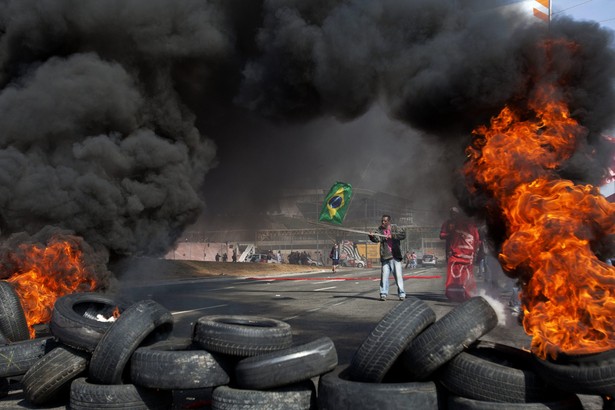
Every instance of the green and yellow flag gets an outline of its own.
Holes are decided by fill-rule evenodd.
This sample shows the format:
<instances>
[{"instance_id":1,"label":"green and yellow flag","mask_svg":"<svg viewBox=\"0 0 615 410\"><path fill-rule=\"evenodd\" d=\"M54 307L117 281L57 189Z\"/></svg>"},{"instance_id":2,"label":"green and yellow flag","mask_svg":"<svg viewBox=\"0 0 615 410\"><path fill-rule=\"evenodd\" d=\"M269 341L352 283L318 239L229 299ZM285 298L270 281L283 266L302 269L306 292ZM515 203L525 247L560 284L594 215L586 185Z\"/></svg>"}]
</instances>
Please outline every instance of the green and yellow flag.
<instances>
[{"instance_id":1,"label":"green and yellow flag","mask_svg":"<svg viewBox=\"0 0 615 410\"><path fill-rule=\"evenodd\" d=\"M326 197L319 217L319 221L325 221L341 225L343 221L351 200L352 192L352 188L350 184L340 182L336 182L332 187Z\"/></svg>"}]
</instances>

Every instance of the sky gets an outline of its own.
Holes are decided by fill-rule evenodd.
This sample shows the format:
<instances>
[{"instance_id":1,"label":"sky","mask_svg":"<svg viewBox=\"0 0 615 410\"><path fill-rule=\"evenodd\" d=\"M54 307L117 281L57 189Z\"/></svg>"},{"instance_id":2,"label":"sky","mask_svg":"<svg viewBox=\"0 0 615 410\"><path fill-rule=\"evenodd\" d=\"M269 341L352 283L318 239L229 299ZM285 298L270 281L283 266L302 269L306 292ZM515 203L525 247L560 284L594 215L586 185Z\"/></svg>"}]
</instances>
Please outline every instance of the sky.
<instances>
[{"instance_id":1,"label":"sky","mask_svg":"<svg viewBox=\"0 0 615 410\"><path fill-rule=\"evenodd\" d=\"M577 20L589 20L597 22L602 26L615 31L615 0L552 0L552 17L557 18L558 16L565 15ZM539 3L533 0L521 2L530 10ZM537 8L542 8L539 4Z\"/></svg>"}]
</instances>

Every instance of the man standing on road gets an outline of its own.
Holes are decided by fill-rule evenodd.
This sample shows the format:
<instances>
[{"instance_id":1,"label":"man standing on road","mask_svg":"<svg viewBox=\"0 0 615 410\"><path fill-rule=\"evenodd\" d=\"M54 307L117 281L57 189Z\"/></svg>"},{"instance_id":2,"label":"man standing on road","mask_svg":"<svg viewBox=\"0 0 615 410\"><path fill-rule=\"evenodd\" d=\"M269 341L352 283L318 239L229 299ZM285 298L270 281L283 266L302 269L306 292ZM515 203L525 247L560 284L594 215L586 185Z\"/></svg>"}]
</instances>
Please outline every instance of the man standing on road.
<instances>
[{"instance_id":1,"label":"man standing on road","mask_svg":"<svg viewBox=\"0 0 615 410\"><path fill-rule=\"evenodd\" d=\"M402 260L403 258L400 247L400 241L405 239L406 233L404 229L391 223L391 216L384 214L381 219L381 224L373 235L367 235L372 242L380 243L381 276L380 285L380 300L385 301L389 292L389 277L392 272L398 289L398 296L401 301L405 300L406 295L404 290L404 286L402 272Z\"/></svg>"}]
</instances>

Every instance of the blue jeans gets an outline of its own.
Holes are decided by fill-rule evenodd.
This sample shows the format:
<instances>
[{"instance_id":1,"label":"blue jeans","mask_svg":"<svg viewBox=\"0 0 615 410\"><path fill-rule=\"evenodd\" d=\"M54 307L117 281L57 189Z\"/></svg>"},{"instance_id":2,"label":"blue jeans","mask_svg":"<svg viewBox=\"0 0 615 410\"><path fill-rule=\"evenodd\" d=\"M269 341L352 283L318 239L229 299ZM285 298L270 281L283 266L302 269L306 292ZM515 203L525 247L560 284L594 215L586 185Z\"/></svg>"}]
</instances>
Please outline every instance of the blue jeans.
<instances>
[{"instance_id":1,"label":"blue jeans","mask_svg":"<svg viewBox=\"0 0 615 410\"><path fill-rule=\"evenodd\" d=\"M388 295L389 291L389 277L392 271L393 272L396 284L398 288L398 296L405 296L404 286L402 274L402 265L401 261L397 261L394 259L390 259L382 262L381 270L380 291L380 295Z\"/></svg>"}]
</instances>

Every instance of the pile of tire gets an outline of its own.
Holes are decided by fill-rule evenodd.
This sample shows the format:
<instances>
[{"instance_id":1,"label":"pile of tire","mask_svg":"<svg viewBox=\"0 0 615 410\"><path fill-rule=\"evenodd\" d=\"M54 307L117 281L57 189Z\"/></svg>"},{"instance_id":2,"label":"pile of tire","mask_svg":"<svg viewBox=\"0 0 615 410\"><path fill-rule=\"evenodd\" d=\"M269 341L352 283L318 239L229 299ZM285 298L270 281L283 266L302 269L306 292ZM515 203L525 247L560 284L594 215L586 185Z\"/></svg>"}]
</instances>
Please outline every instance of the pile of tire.
<instances>
[{"instance_id":1,"label":"pile of tire","mask_svg":"<svg viewBox=\"0 0 615 410\"><path fill-rule=\"evenodd\" d=\"M199 317L189 338L172 337L173 317L167 309L151 299L128 304L99 293L76 293L61 297L55 303L49 328L52 336L30 339L21 304L10 284L0 281L0 394L8 394L11 378L19 379L27 402L35 407L68 403L70 409L173 409L177 392L204 392L202 403L194 403L190 408L234 409L327 410L356 409L583 409L577 394L592 394L612 397L615 392L615 361L610 353L570 358L570 363L541 360L521 349L480 339L497 326L497 314L486 298L474 297L455 307L439 319L426 303L415 297L409 297L389 311L376 325L357 350L349 364L339 365L334 343L327 336L302 344L293 346L291 326L286 322L258 316L216 315ZM113 312L120 312L112 321Z\"/></svg>"},{"instance_id":2,"label":"pile of tire","mask_svg":"<svg viewBox=\"0 0 615 410\"><path fill-rule=\"evenodd\" d=\"M435 313L425 302L413 297L409 297L385 315L357 350L348 366L340 366L334 371L320 377L318 391L318 408L327 410L342 409L476 409L491 410L514 409L583 409L577 394L579 387L573 389L574 379L570 380L564 392L551 378L548 371L539 372L536 367L536 359L531 353L512 346L484 341L480 338L495 328L498 322L495 310L483 297L474 297L455 307L437 321Z\"/></svg>"},{"instance_id":3,"label":"pile of tire","mask_svg":"<svg viewBox=\"0 0 615 410\"><path fill-rule=\"evenodd\" d=\"M9 393L8 378L19 378L25 400L32 406L67 405L72 409L174 409L174 393L197 391L205 398L200 407L219 409L258 409L265 408L288 409L316 409L316 386L313 379L331 371L338 365L337 353L331 338L325 337L300 345L292 345L292 329L288 323L264 317L228 315L204 316L197 320L191 338L172 338L173 318L171 312L153 300L143 300L128 304L99 293L76 293L57 298L48 328L52 336L31 340L19 300L9 284L0 281L0 309L0 330L5 339L0 356L0 375L6 383L5 396ZM117 319L112 319L114 311L118 313Z\"/></svg>"}]
</instances>

